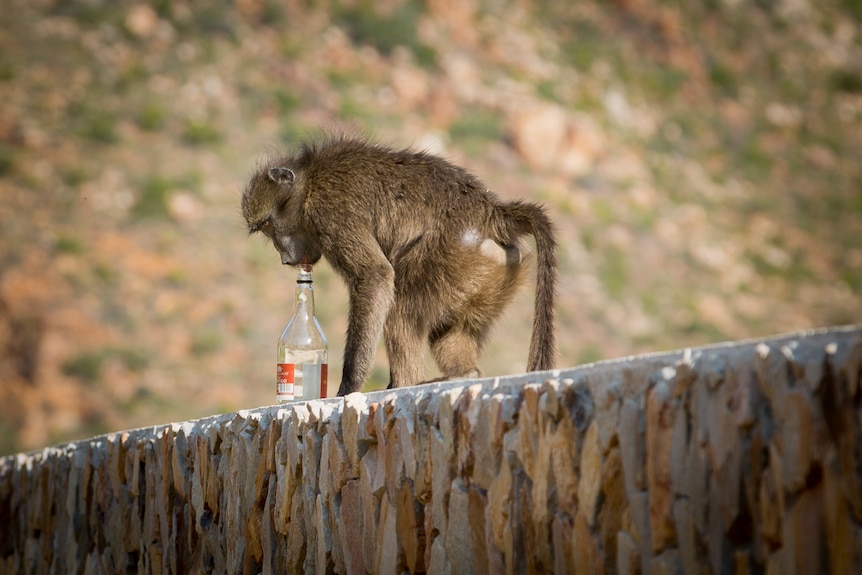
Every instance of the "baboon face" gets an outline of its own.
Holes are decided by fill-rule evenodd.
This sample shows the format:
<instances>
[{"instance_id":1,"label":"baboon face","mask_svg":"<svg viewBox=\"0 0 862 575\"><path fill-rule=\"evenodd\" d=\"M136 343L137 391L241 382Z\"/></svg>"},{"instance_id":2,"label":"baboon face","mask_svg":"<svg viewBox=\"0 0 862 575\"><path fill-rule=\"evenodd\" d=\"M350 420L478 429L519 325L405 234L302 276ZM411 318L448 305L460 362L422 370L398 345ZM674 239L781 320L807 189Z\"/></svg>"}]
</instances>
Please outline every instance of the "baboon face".
<instances>
[{"instance_id":1,"label":"baboon face","mask_svg":"<svg viewBox=\"0 0 862 575\"><path fill-rule=\"evenodd\" d=\"M253 178L243 194L242 205L243 213L250 233L260 232L270 238L281 257L282 263L288 265L315 264L321 257L320 249L304 232L299 212L298 197L300 191L296 185L296 174L291 168L275 167L259 171Z\"/></svg>"}]
</instances>

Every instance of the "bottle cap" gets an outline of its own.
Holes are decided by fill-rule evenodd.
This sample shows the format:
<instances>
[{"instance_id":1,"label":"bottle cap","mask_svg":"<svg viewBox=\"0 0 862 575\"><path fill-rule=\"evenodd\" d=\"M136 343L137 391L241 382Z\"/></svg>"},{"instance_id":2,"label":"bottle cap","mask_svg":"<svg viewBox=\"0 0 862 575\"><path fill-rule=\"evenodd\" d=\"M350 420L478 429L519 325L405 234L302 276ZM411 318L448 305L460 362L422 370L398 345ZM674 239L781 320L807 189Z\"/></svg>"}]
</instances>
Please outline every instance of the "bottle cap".
<instances>
[{"instance_id":1,"label":"bottle cap","mask_svg":"<svg viewBox=\"0 0 862 575\"><path fill-rule=\"evenodd\" d=\"M312 284L312 265L303 263L298 265L297 282L298 283Z\"/></svg>"}]
</instances>

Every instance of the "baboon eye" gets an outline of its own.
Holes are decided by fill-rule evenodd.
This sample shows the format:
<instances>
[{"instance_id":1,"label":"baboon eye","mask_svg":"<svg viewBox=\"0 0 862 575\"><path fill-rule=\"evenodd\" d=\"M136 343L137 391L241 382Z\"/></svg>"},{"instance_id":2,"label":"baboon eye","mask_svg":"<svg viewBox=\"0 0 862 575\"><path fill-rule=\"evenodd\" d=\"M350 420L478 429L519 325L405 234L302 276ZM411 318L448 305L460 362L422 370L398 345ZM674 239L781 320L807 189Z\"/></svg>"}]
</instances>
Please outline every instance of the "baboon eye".
<instances>
[{"instance_id":1,"label":"baboon eye","mask_svg":"<svg viewBox=\"0 0 862 575\"><path fill-rule=\"evenodd\" d=\"M267 219L256 223L251 229L252 233L258 232L262 232L268 234L272 229L273 225L271 219Z\"/></svg>"}]
</instances>

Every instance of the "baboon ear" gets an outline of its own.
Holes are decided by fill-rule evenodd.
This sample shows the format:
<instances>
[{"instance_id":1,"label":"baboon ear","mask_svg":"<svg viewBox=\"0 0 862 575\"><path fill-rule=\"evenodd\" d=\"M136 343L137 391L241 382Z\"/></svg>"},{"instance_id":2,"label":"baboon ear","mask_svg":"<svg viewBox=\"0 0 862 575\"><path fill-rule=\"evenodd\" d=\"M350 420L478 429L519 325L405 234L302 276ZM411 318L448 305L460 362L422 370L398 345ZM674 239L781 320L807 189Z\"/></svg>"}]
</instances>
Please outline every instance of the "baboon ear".
<instances>
[{"instance_id":1,"label":"baboon ear","mask_svg":"<svg viewBox=\"0 0 862 575\"><path fill-rule=\"evenodd\" d=\"M268 177L274 182L278 184L293 184L296 178L295 173L290 168L271 168L268 173Z\"/></svg>"}]
</instances>

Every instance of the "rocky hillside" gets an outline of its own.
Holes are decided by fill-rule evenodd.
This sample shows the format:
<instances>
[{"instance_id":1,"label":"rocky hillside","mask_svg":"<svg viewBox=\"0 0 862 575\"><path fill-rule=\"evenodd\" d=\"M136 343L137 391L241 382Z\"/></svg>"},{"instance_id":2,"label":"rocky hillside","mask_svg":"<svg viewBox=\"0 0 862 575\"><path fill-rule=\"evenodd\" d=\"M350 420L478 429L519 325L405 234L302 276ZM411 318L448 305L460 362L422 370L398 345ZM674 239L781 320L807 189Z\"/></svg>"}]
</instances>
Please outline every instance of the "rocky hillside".
<instances>
[{"instance_id":1,"label":"rocky hillside","mask_svg":"<svg viewBox=\"0 0 862 575\"><path fill-rule=\"evenodd\" d=\"M263 240L247 237L239 214L238 197L257 159L327 130L352 129L388 144L430 149L472 170L502 197L544 201L557 224L560 238L560 366L643 352L860 321L862 313L862 7L857 0L712 1L685 3L639 0L558 2L417 0L303 2L296 0L177 1L0 0L0 323L0 454L78 437L271 403L275 340L291 312L294 275ZM533 291L525 288L490 342L482 364L487 375L518 373L524 369ZM337 384L345 326L346 290L327 265L316 269L317 313L330 340L332 380ZM386 359L381 350L372 385L387 381Z\"/></svg>"}]
</instances>

